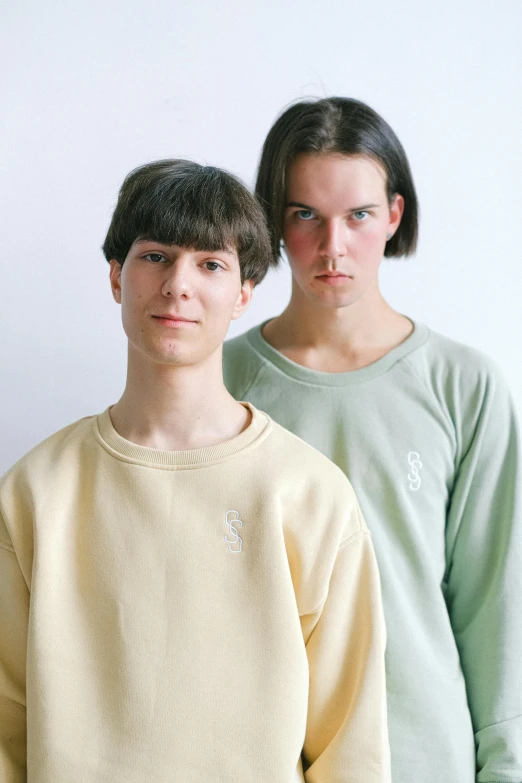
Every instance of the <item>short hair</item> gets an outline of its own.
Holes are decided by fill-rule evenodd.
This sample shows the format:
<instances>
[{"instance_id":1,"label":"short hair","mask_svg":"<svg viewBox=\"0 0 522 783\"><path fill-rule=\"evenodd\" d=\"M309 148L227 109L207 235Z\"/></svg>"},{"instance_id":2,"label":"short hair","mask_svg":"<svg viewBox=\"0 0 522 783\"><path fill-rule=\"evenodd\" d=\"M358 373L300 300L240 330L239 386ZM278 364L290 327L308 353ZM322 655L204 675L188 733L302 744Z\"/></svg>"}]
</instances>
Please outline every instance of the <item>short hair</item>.
<instances>
[{"instance_id":1,"label":"short hair","mask_svg":"<svg viewBox=\"0 0 522 783\"><path fill-rule=\"evenodd\" d=\"M287 172L290 164L301 153L322 154L363 155L372 158L382 166L386 174L387 197L390 203L396 193L404 197L404 212L398 229L386 245L385 256L398 257L412 254L415 250L418 236L418 203L412 176L406 154L394 131L380 115L363 102L351 98L331 97L317 100L299 102L284 111L271 128L264 143L256 183L256 193L265 211L270 234L272 252L271 265L276 266L280 258L280 247L282 236Z\"/></svg>"},{"instance_id":2,"label":"short hair","mask_svg":"<svg viewBox=\"0 0 522 783\"><path fill-rule=\"evenodd\" d=\"M264 214L255 197L238 178L218 168L180 159L168 159L149 163L132 170L124 180L103 247L106 260L116 259L122 266L133 243L137 240L149 240L199 250L215 251L222 250L235 251L238 256L242 282L249 280L259 283L267 272L270 261L270 242Z\"/></svg>"}]
</instances>

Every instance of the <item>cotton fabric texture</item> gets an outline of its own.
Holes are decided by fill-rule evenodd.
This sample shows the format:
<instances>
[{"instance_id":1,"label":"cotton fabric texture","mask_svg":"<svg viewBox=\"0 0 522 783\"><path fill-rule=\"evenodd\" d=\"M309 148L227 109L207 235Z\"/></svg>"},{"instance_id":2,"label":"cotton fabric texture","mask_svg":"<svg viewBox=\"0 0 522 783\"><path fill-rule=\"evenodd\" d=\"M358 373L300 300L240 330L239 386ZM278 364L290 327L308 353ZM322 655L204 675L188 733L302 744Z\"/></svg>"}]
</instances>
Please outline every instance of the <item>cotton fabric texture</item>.
<instances>
[{"instance_id":1,"label":"cotton fabric texture","mask_svg":"<svg viewBox=\"0 0 522 783\"><path fill-rule=\"evenodd\" d=\"M522 777L522 521L520 495L520 455L513 406L505 384L495 364L483 354L437 334L418 322L408 340L373 364L357 371L335 374L312 371L289 360L263 340L260 326L224 345L224 379L233 396L250 401L333 460L350 478L373 537L381 574L388 639L386 661L392 777L398 783L521 783Z\"/></svg>"},{"instance_id":2,"label":"cotton fabric texture","mask_svg":"<svg viewBox=\"0 0 522 783\"><path fill-rule=\"evenodd\" d=\"M3 783L232 783L386 783L390 782L384 675L384 631L379 581L371 540L349 482L333 463L253 408L251 425L236 438L212 447L182 452L164 452L138 446L117 435L108 412L76 422L47 440L19 462L0 482L0 778Z\"/></svg>"}]
</instances>

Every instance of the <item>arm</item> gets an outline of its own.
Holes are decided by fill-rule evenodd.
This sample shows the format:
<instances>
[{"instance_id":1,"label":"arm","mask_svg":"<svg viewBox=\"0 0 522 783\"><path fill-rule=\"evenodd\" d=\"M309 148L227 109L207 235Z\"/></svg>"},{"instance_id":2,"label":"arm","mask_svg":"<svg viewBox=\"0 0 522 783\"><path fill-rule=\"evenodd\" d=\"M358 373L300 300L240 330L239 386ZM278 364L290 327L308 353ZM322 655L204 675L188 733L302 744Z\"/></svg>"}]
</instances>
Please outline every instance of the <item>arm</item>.
<instances>
[{"instance_id":1,"label":"arm","mask_svg":"<svg viewBox=\"0 0 522 783\"><path fill-rule=\"evenodd\" d=\"M26 649L29 606L29 592L10 539L0 515L0 780L4 783L24 783L26 779L26 721L25 688Z\"/></svg>"},{"instance_id":2,"label":"arm","mask_svg":"<svg viewBox=\"0 0 522 783\"><path fill-rule=\"evenodd\" d=\"M449 613L460 655L475 734L477 753L477 783L521 783L522 776L522 520L519 453L515 418L508 392L501 378L492 373L477 392L472 412L462 414L462 453L452 494L447 523L447 555L446 594Z\"/></svg>"},{"instance_id":3,"label":"arm","mask_svg":"<svg viewBox=\"0 0 522 783\"><path fill-rule=\"evenodd\" d=\"M310 670L310 685L308 715L303 757L306 783L387 783L390 779L390 765L387 726L384 665L385 633L381 601L379 577L371 540L368 531L364 528L341 545L333 568L327 597L318 611L301 618Z\"/></svg>"}]
</instances>

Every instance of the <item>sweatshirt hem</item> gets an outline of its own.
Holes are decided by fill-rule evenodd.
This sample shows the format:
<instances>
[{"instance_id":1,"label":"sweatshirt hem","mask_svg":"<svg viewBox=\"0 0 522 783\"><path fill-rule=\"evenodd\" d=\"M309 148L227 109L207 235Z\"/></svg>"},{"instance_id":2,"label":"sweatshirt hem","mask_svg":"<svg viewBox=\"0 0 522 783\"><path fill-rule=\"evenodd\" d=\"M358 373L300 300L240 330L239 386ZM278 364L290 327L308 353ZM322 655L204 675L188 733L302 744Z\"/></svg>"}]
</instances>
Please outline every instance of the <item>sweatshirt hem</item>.
<instances>
[{"instance_id":1,"label":"sweatshirt hem","mask_svg":"<svg viewBox=\"0 0 522 783\"><path fill-rule=\"evenodd\" d=\"M475 737L482 732L489 729L509 722L518 720L522 717L522 713L510 717L493 723L483 727L475 732ZM504 783L501 781L485 781L482 783Z\"/></svg>"}]
</instances>

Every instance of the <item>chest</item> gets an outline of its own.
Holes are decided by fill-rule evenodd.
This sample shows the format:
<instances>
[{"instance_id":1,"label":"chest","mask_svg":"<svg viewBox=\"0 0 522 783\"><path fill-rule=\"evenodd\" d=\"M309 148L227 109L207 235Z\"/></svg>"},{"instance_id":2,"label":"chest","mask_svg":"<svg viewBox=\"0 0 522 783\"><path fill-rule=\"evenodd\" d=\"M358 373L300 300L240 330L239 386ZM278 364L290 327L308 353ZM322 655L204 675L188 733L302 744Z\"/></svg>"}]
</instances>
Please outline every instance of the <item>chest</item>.
<instances>
[{"instance_id":1,"label":"chest","mask_svg":"<svg viewBox=\"0 0 522 783\"><path fill-rule=\"evenodd\" d=\"M286 388L278 384L261 383L251 389L246 397L255 405L267 411L275 420L325 454L345 472L353 485L367 522L372 532L377 550L407 552L420 563L426 558L437 560L443 572L445 553L445 524L455 478L456 438L451 418L436 398L420 388L416 380L402 377L395 383L376 382L342 387L315 386L293 382Z\"/></svg>"}]
</instances>

